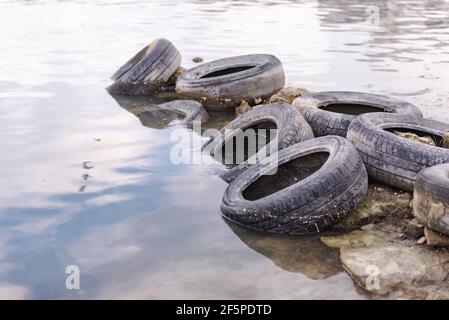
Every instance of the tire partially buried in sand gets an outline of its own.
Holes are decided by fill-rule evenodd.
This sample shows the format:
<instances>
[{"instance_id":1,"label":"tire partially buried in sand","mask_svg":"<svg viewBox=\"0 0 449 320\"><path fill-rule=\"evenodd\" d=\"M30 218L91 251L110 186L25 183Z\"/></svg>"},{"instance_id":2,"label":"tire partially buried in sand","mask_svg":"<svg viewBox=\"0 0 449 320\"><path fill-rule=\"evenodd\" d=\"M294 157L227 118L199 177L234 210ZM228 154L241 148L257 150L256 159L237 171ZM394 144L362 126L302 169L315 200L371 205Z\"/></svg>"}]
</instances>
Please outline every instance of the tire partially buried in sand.
<instances>
[{"instance_id":1,"label":"tire partially buried in sand","mask_svg":"<svg viewBox=\"0 0 449 320\"><path fill-rule=\"evenodd\" d=\"M330 135L337 135L345 137L349 126L354 119L359 115L366 113L378 112L395 113L423 117L422 112L415 106L407 102L394 98L376 94L357 92L335 91L331 92L321 92L303 96L294 100L293 105L297 107L311 126L316 137Z\"/></svg>"},{"instance_id":2,"label":"tire partially buried in sand","mask_svg":"<svg viewBox=\"0 0 449 320\"><path fill-rule=\"evenodd\" d=\"M413 203L413 212L415 217L424 225L432 229L448 236L449 236L449 163L440 165L424 169L418 175L415 183Z\"/></svg>"},{"instance_id":3,"label":"tire partially buried in sand","mask_svg":"<svg viewBox=\"0 0 449 320\"><path fill-rule=\"evenodd\" d=\"M244 151L231 149L231 154L229 154L227 147L234 142L234 138L245 133L247 129L252 129L256 130L261 129L274 129L276 132L276 139L272 139L265 144L260 150L252 150L255 152L261 152L269 156L271 150L277 151L299 142L314 138L312 130L309 125L302 116L297 109L290 105L281 103L274 103L266 105L259 106L245 113L232 121L228 124L217 134L212 137L203 147L203 151L218 160L217 157L222 157L221 162L229 159L233 160L238 158L232 153ZM237 176L251 165L249 160L245 158L243 163L231 163L232 169L220 175L225 181L230 182Z\"/></svg>"},{"instance_id":4,"label":"tire partially buried in sand","mask_svg":"<svg viewBox=\"0 0 449 320\"><path fill-rule=\"evenodd\" d=\"M417 117L395 114L379 113L373 114L360 115L349 127L347 137L354 145L359 152L365 164L370 177L380 182L412 193L416 176L422 169L449 162L449 149L443 147L443 138L449 130L449 124L428 119ZM435 140L435 146L425 144L400 137L392 132L411 132L420 136L427 135Z\"/></svg>"},{"instance_id":5,"label":"tire partially buried in sand","mask_svg":"<svg viewBox=\"0 0 449 320\"><path fill-rule=\"evenodd\" d=\"M180 66L181 62L181 55L174 45L169 41L165 39L156 39L142 49L118 70L114 74L111 78L115 82L106 89L112 94L133 95L147 95L161 90L161 89Z\"/></svg>"},{"instance_id":6,"label":"tire partially buried in sand","mask_svg":"<svg viewBox=\"0 0 449 320\"><path fill-rule=\"evenodd\" d=\"M324 230L347 215L366 195L368 184L367 172L357 151L348 140L337 136L328 136L313 139L293 145L269 157L266 161L260 162L242 173L230 183L224 194L221 205L221 210L224 218L248 228L272 233L301 234L316 233ZM265 175L277 168L277 173L273 175ZM271 191L266 187L270 185Z\"/></svg>"},{"instance_id":7,"label":"tire partially buried in sand","mask_svg":"<svg viewBox=\"0 0 449 320\"><path fill-rule=\"evenodd\" d=\"M269 97L283 88L285 83L285 77L282 65L278 58L272 55L262 54L254 54L233 57L217 60L200 65L181 74L176 83L176 91L181 95L201 100L206 109L219 110L237 107L243 99L251 104L257 99L261 99Z\"/></svg>"}]
</instances>

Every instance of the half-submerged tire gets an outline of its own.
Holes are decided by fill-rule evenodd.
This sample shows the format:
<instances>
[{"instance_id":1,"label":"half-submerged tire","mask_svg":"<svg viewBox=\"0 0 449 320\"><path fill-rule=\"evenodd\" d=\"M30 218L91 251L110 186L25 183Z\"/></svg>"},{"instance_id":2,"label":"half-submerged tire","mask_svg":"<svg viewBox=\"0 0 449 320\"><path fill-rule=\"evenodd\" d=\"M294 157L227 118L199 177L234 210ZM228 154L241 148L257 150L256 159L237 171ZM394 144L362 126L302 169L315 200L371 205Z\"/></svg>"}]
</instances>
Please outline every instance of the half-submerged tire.
<instances>
[{"instance_id":1,"label":"half-submerged tire","mask_svg":"<svg viewBox=\"0 0 449 320\"><path fill-rule=\"evenodd\" d=\"M178 79L176 85L176 90L178 93L191 98L201 99L207 109L221 110L238 106L243 99L253 104L255 99L263 99L269 97L284 87L285 81L284 71L281 62L275 56L263 54L254 54L221 59L200 65L183 73Z\"/></svg>"},{"instance_id":2,"label":"half-submerged tire","mask_svg":"<svg viewBox=\"0 0 449 320\"><path fill-rule=\"evenodd\" d=\"M366 113L379 112L396 113L421 117L423 116L421 111L415 106L407 102L397 99L381 95L367 93L355 92L336 91L334 92L322 92L300 97L294 100L293 105L297 107L311 126L315 135L316 136L337 135L346 137L348 128L351 123L358 115Z\"/></svg>"},{"instance_id":3,"label":"half-submerged tire","mask_svg":"<svg viewBox=\"0 0 449 320\"><path fill-rule=\"evenodd\" d=\"M418 175L415 183L413 203L413 212L415 217L424 225L436 231L449 236L449 163L440 165L424 169Z\"/></svg>"},{"instance_id":4,"label":"half-submerged tire","mask_svg":"<svg viewBox=\"0 0 449 320\"><path fill-rule=\"evenodd\" d=\"M251 229L273 233L294 234L303 234L321 232L347 215L366 195L368 184L368 179L365 167L357 151L348 140L337 136L328 136L313 139L293 145L280 151L245 171L230 183L224 194L221 204L221 210L224 217L233 222ZM284 171L297 174L290 168L284 168L284 164L300 162L299 164L308 165L311 159L306 158L316 154L327 154L327 158L317 171L298 180L293 178L288 186L270 194L255 198L248 196L247 191L252 185L263 182L265 188L270 187L267 183L277 176L265 176L279 165L278 172ZM302 175L302 170L298 169L298 175Z\"/></svg>"},{"instance_id":5,"label":"half-submerged tire","mask_svg":"<svg viewBox=\"0 0 449 320\"><path fill-rule=\"evenodd\" d=\"M200 103L196 101L190 100L177 100L168 102L158 105L162 108L170 110L179 113L184 117L182 121L183 124L190 127L192 126L194 121L202 123L208 119L208 115L206 111Z\"/></svg>"},{"instance_id":6,"label":"half-submerged tire","mask_svg":"<svg viewBox=\"0 0 449 320\"><path fill-rule=\"evenodd\" d=\"M268 155L273 151L276 152L289 146L296 143L314 138L312 130L308 124L297 109L291 105L279 103L265 105L256 107L233 120L209 140L203 147L204 152L215 158L223 153L223 148L229 143L239 134L245 134L245 130L250 129L276 129L276 137L268 142L259 150L253 150ZM221 178L228 182L232 181L234 178L249 167L254 161L250 158L241 163L227 163L234 168L221 174ZM235 155L231 155L233 160ZM252 157L256 157L255 153Z\"/></svg>"},{"instance_id":7,"label":"half-submerged tire","mask_svg":"<svg viewBox=\"0 0 449 320\"><path fill-rule=\"evenodd\" d=\"M150 128L161 129L168 127L174 121L188 127L192 127L194 120L203 123L209 118L207 113L200 103L190 100L175 100L161 104L151 103L137 103L135 107L129 107L127 110L137 116L143 125Z\"/></svg>"},{"instance_id":8,"label":"half-submerged tire","mask_svg":"<svg viewBox=\"0 0 449 320\"><path fill-rule=\"evenodd\" d=\"M169 41L165 39L156 39L141 50L115 73L111 78L115 82L106 89L112 94L135 95L147 95L159 91L163 91L163 87L176 71L179 67L181 63L181 55L173 44Z\"/></svg>"},{"instance_id":9,"label":"half-submerged tire","mask_svg":"<svg viewBox=\"0 0 449 320\"><path fill-rule=\"evenodd\" d=\"M369 176L374 179L391 186L407 191L412 192L417 173L425 168L449 162L449 149L442 147L443 135L449 131L449 124L428 119L417 117L395 114L379 113L373 114L360 115L349 127L347 137L354 145L360 153L366 166ZM409 140L392 133L394 131L413 132L419 135L427 135L434 138L436 146L429 145Z\"/></svg>"}]
</instances>

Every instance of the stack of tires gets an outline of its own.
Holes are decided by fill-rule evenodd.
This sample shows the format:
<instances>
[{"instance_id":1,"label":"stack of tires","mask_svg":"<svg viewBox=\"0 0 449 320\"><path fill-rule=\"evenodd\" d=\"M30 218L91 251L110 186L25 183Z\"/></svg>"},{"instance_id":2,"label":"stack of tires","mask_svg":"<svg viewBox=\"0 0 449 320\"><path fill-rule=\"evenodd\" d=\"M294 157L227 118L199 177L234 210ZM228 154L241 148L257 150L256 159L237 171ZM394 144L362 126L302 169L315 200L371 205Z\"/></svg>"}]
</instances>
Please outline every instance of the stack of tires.
<instances>
[{"instance_id":1,"label":"stack of tires","mask_svg":"<svg viewBox=\"0 0 449 320\"><path fill-rule=\"evenodd\" d=\"M243 101L254 107L232 121L206 143L203 150L213 157L222 154L224 146L239 132L265 126L276 131L275 136L257 152L264 151L267 155L263 161L252 161L251 157L232 166L221 176L229 183L221 203L221 212L226 219L248 228L272 233L299 234L321 232L347 215L366 195L369 178L393 187L415 193L414 214L424 225L449 236L449 145L444 145L449 129L449 124L424 118L420 110L410 103L380 95L356 92L326 92L312 93L296 98L291 104L281 103L262 104L285 87L285 76L281 61L272 55L260 54L233 57L205 63L180 73L181 56L175 47L166 39L158 39L143 49L113 75L114 83L107 89L113 94L150 94L174 86L177 94L189 99L164 106L184 113L189 122L195 120L206 121L208 110L233 110ZM396 132L409 132L419 136L430 136L433 141L432 145L406 139ZM263 183L275 188L273 192L259 192L259 196L249 195L248 190ZM298 163L312 166L313 156L324 159L306 175L299 172ZM293 180L280 184L275 182L277 173L272 170L289 173Z\"/></svg>"}]
</instances>

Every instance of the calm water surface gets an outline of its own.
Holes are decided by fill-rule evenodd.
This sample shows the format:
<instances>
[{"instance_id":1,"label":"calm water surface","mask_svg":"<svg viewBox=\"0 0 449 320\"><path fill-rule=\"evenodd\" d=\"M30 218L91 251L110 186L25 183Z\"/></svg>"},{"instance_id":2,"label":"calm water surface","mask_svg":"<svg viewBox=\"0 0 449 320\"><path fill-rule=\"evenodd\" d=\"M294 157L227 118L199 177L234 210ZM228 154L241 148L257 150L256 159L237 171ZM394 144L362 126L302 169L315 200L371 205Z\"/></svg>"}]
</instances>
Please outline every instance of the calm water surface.
<instances>
[{"instance_id":1,"label":"calm water surface","mask_svg":"<svg viewBox=\"0 0 449 320\"><path fill-rule=\"evenodd\" d=\"M201 56L207 61L232 55L252 53L273 53L283 61L288 83L312 90L358 90L395 95L418 105L428 117L449 121L448 87L449 69L449 1L369 1L380 9L379 25L368 24L366 8L357 1L181 1L1 1L0 5L0 153L0 298L364 298L340 266L337 252L323 246L316 237L286 238L252 233L227 224L220 218L219 203L226 185L205 165L174 165L169 161L170 151L176 142L170 140L171 133L180 126L167 115L138 118L131 112L132 106L147 102L143 99L114 99L104 89L109 83L109 76L135 52L155 37L166 37L176 45L183 55L183 66L192 67L192 57ZM69 291L65 286L67 265L77 265L81 272L81 290ZM224 120L214 116L209 126L221 126Z\"/></svg>"}]
</instances>

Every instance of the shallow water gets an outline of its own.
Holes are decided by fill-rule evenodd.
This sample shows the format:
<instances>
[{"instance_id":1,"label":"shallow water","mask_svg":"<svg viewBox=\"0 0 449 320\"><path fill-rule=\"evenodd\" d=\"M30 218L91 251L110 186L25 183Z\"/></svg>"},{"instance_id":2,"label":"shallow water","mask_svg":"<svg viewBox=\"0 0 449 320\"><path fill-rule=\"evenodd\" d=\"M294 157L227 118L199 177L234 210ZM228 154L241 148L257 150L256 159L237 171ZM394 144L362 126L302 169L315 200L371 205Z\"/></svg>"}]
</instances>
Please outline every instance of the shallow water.
<instances>
[{"instance_id":1,"label":"shallow water","mask_svg":"<svg viewBox=\"0 0 449 320\"><path fill-rule=\"evenodd\" d=\"M394 95L418 105L428 117L449 121L448 89L449 67L449 1L369 1L380 9L379 19L368 15L365 6L356 1L182 1L4 1L0 2L1 17L0 22L0 151L0 298L364 298L341 268L336 251L326 248L314 237L290 238L255 234L227 224L219 215L219 203L226 185L206 165L175 165L170 162L170 152L175 143L169 136L180 127L173 124L171 115L162 112L156 117L139 118L127 111L143 100L115 99L104 90L112 73L152 38L165 37L171 40L182 53L184 67L193 67L192 57L201 56L207 61L232 55L252 53L273 53L283 61L288 83L312 90L357 90ZM81 274L81 290L66 290L67 265L79 266ZM207 126L222 126L226 119L216 116Z\"/></svg>"}]
</instances>

